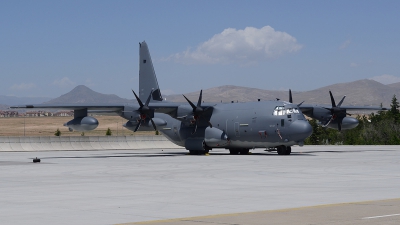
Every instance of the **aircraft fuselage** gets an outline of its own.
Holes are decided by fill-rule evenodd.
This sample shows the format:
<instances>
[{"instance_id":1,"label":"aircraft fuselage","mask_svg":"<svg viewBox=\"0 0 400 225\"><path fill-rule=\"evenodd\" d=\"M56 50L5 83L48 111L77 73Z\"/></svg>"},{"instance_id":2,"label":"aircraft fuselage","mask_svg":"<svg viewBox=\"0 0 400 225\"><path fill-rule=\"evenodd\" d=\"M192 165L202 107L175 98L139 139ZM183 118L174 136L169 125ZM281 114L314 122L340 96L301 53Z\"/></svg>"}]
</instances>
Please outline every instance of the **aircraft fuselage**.
<instances>
[{"instance_id":1,"label":"aircraft fuselage","mask_svg":"<svg viewBox=\"0 0 400 225\"><path fill-rule=\"evenodd\" d=\"M196 130L190 106L186 105L179 106L177 111L173 115L176 119L167 114L161 113L155 113L154 119L160 131L172 142L189 150L205 150L215 148L240 149L265 148L283 146L302 145L305 138L311 135L312 129L310 125L296 105L287 102L279 101L264 101L260 102L234 103L212 105L213 110L208 117L198 119L198 126ZM126 112L123 116L131 122L133 128L137 122L135 115ZM141 127L141 130L152 130L151 124L148 123Z\"/></svg>"}]
</instances>

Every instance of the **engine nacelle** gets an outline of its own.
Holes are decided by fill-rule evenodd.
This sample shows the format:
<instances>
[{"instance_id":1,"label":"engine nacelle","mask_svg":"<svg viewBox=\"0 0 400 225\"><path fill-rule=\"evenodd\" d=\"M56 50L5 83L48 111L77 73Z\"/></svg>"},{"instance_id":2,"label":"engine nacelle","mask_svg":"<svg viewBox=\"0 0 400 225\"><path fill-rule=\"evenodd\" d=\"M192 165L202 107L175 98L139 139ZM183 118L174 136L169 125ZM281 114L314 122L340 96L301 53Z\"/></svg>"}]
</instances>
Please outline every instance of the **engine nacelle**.
<instances>
[{"instance_id":1,"label":"engine nacelle","mask_svg":"<svg viewBox=\"0 0 400 225\"><path fill-rule=\"evenodd\" d=\"M140 131L153 131L154 129L150 120L148 119L146 119L140 126ZM168 123L164 120L160 118L153 118L153 120L158 130L161 127L165 127L167 124ZM138 123L137 121L129 121L123 125L126 128L132 131L134 131Z\"/></svg>"},{"instance_id":2,"label":"engine nacelle","mask_svg":"<svg viewBox=\"0 0 400 225\"><path fill-rule=\"evenodd\" d=\"M191 119L191 118L193 115L193 110L191 106L189 105L180 105L179 107L178 105L177 114L177 118L181 118L185 119L186 118Z\"/></svg>"},{"instance_id":3,"label":"engine nacelle","mask_svg":"<svg viewBox=\"0 0 400 225\"><path fill-rule=\"evenodd\" d=\"M331 112L328 110L324 108L318 107L314 107L313 110L307 111L304 112L304 115L308 115L307 116L320 121L325 121L329 120L331 116Z\"/></svg>"},{"instance_id":4,"label":"engine nacelle","mask_svg":"<svg viewBox=\"0 0 400 225\"><path fill-rule=\"evenodd\" d=\"M358 126L359 122L356 118L350 117L344 117L342 121L342 130L352 129ZM336 121L332 121L328 126L330 128L334 129L338 129L338 126Z\"/></svg>"},{"instance_id":5,"label":"engine nacelle","mask_svg":"<svg viewBox=\"0 0 400 225\"><path fill-rule=\"evenodd\" d=\"M205 136L204 140L207 146L212 147L220 147L228 144L229 140L229 139L226 133L223 131L217 128L213 127L212 128L208 127L205 130Z\"/></svg>"},{"instance_id":6,"label":"engine nacelle","mask_svg":"<svg viewBox=\"0 0 400 225\"><path fill-rule=\"evenodd\" d=\"M64 126L68 127L71 132L71 130L82 131L88 131L96 129L98 126L98 121L96 118L88 116L84 116L86 117L78 117L64 124Z\"/></svg>"}]
</instances>

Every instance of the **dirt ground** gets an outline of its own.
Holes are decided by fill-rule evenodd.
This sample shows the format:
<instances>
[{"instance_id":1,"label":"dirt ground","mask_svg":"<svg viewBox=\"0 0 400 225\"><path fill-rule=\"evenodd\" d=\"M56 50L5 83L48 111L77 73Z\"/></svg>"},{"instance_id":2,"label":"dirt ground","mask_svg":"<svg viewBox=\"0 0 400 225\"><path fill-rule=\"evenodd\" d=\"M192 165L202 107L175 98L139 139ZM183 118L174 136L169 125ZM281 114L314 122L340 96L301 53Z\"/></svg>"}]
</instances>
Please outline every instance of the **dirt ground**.
<instances>
[{"instance_id":1,"label":"dirt ground","mask_svg":"<svg viewBox=\"0 0 400 225\"><path fill-rule=\"evenodd\" d=\"M27 118L19 117L11 117L9 118L0 118L0 136L53 136L58 128L61 132L61 136L81 136L82 132L78 131L69 132L68 127L63 126L63 124L73 119L73 117L25 117ZM155 134L154 131L143 132L139 131L135 133L121 126L128 121L118 116L97 116L95 117L99 122L99 126L95 130L84 132L84 136L105 136L107 129L110 128L113 136L147 135Z\"/></svg>"}]
</instances>

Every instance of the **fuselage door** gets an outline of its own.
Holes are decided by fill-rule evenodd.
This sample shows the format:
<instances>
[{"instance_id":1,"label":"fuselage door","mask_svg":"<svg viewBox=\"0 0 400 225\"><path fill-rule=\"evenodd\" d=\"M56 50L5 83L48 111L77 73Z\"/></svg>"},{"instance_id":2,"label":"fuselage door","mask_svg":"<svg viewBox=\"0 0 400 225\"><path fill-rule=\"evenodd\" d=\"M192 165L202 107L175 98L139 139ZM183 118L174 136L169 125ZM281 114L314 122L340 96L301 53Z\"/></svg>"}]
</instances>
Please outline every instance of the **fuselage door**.
<instances>
[{"instance_id":1,"label":"fuselage door","mask_svg":"<svg viewBox=\"0 0 400 225\"><path fill-rule=\"evenodd\" d=\"M239 127L240 129L239 122L235 122L234 125L234 130L236 137L240 137L240 130Z\"/></svg>"}]
</instances>

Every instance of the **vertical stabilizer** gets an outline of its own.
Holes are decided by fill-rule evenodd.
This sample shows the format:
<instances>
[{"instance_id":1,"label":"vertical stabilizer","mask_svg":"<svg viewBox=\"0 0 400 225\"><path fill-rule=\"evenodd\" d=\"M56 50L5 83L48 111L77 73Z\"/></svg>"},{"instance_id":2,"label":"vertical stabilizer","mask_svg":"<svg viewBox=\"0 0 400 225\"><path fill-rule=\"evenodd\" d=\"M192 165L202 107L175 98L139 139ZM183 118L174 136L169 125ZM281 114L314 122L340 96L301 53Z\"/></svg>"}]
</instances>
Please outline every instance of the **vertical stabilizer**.
<instances>
[{"instance_id":1,"label":"vertical stabilizer","mask_svg":"<svg viewBox=\"0 0 400 225\"><path fill-rule=\"evenodd\" d=\"M153 91L152 96L152 100L158 101L162 101L163 100L157 80L155 72L148 47L145 41L144 41L140 43L139 42L140 47L139 54L140 54L139 65L139 98L143 100L147 99L151 92L152 89Z\"/></svg>"}]
</instances>

